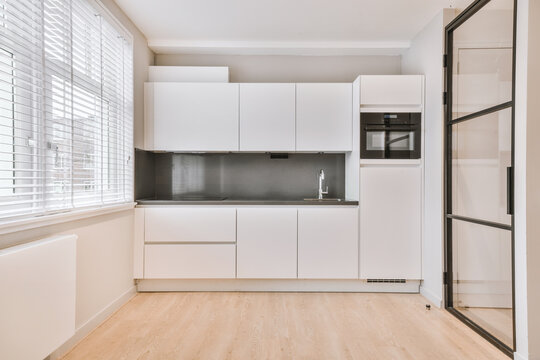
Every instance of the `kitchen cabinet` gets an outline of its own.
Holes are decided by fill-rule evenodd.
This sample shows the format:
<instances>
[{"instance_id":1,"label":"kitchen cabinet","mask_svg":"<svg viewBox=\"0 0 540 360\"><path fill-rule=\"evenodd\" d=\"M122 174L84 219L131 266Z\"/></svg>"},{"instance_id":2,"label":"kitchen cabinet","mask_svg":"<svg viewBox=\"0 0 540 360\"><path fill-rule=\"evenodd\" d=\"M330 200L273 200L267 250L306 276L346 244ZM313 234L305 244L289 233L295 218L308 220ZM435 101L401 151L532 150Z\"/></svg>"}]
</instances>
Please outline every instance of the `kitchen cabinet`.
<instances>
[{"instance_id":1,"label":"kitchen cabinet","mask_svg":"<svg viewBox=\"0 0 540 360\"><path fill-rule=\"evenodd\" d=\"M236 240L236 209L232 208L183 208L165 207L161 208L146 208L144 219L145 243L180 243L184 242L193 243L234 243Z\"/></svg>"},{"instance_id":2,"label":"kitchen cabinet","mask_svg":"<svg viewBox=\"0 0 540 360\"><path fill-rule=\"evenodd\" d=\"M177 151L238 151L239 147L239 84L225 83L174 83L156 82L145 84L145 149L150 150Z\"/></svg>"},{"instance_id":3,"label":"kitchen cabinet","mask_svg":"<svg viewBox=\"0 0 540 360\"><path fill-rule=\"evenodd\" d=\"M145 247L145 260L144 279L178 279L185 278L189 279L220 278L235 278L235 244L147 244Z\"/></svg>"},{"instance_id":4,"label":"kitchen cabinet","mask_svg":"<svg viewBox=\"0 0 540 360\"><path fill-rule=\"evenodd\" d=\"M295 151L295 84L240 84L240 151Z\"/></svg>"},{"instance_id":5,"label":"kitchen cabinet","mask_svg":"<svg viewBox=\"0 0 540 360\"><path fill-rule=\"evenodd\" d=\"M305 279L353 279L358 278L358 208L330 208L326 209L318 208L314 209L299 208L298 213L298 278Z\"/></svg>"},{"instance_id":6,"label":"kitchen cabinet","mask_svg":"<svg viewBox=\"0 0 540 360\"><path fill-rule=\"evenodd\" d=\"M238 212L237 255L237 278L297 278L297 208L239 208Z\"/></svg>"},{"instance_id":7,"label":"kitchen cabinet","mask_svg":"<svg viewBox=\"0 0 540 360\"><path fill-rule=\"evenodd\" d=\"M391 165L387 166L365 166L360 169L360 277L364 279L421 279L421 226L422 196L421 192L422 184L422 170L420 166L410 165Z\"/></svg>"},{"instance_id":8,"label":"kitchen cabinet","mask_svg":"<svg viewBox=\"0 0 540 360\"><path fill-rule=\"evenodd\" d=\"M296 85L296 151L352 151L352 83L303 83Z\"/></svg>"},{"instance_id":9,"label":"kitchen cabinet","mask_svg":"<svg viewBox=\"0 0 540 360\"><path fill-rule=\"evenodd\" d=\"M366 75L361 77L360 92L360 101L361 105L415 105L420 106L423 102L423 75Z\"/></svg>"}]
</instances>

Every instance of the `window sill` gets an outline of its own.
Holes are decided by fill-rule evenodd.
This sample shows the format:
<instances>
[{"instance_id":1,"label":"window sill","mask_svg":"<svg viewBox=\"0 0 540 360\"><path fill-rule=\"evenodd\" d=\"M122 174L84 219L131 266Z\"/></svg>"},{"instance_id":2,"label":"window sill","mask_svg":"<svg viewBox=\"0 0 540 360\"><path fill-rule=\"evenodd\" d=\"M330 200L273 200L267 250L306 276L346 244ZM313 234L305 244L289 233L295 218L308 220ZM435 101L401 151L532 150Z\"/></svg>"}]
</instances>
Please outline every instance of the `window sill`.
<instances>
[{"instance_id":1,"label":"window sill","mask_svg":"<svg viewBox=\"0 0 540 360\"><path fill-rule=\"evenodd\" d=\"M96 208L83 209L60 213L35 217L31 218L0 222L0 235L2 235L16 232L63 223L70 221L74 221L116 212L124 211L135 208L136 203L134 202L110 205Z\"/></svg>"}]
</instances>

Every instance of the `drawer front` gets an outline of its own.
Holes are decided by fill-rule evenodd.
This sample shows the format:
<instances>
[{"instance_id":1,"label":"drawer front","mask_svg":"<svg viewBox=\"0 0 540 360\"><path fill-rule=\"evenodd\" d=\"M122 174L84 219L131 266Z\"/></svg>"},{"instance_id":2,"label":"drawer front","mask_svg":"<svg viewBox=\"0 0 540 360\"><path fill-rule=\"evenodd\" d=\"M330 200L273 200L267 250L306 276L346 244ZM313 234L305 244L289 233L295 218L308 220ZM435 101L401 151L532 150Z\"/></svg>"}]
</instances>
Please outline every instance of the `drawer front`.
<instances>
[{"instance_id":1,"label":"drawer front","mask_svg":"<svg viewBox=\"0 0 540 360\"><path fill-rule=\"evenodd\" d=\"M176 279L180 278L191 279L220 278L235 278L235 244L157 244L153 245L145 245L145 256L144 279Z\"/></svg>"},{"instance_id":2,"label":"drawer front","mask_svg":"<svg viewBox=\"0 0 540 360\"><path fill-rule=\"evenodd\" d=\"M236 209L232 208L153 208L147 208L145 214L145 243L216 243L234 243L236 240Z\"/></svg>"}]
</instances>

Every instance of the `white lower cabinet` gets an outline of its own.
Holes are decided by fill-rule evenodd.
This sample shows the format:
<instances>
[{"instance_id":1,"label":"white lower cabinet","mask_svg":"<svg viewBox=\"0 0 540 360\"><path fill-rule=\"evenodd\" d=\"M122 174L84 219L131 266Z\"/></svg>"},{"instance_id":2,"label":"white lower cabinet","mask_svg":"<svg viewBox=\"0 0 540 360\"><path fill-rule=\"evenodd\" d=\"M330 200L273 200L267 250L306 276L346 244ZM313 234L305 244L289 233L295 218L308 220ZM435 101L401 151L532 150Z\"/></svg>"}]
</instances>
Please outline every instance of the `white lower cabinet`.
<instances>
[{"instance_id":1,"label":"white lower cabinet","mask_svg":"<svg viewBox=\"0 0 540 360\"><path fill-rule=\"evenodd\" d=\"M421 279L421 205L422 197L421 193L422 169L418 166L367 166L360 169L360 242L361 246L360 277L364 279Z\"/></svg>"},{"instance_id":2,"label":"white lower cabinet","mask_svg":"<svg viewBox=\"0 0 540 360\"><path fill-rule=\"evenodd\" d=\"M144 279L183 279L228 278L235 278L235 244L152 244L145 246L145 256Z\"/></svg>"},{"instance_id":3,"label":"white lower cabinet","mask_svg":"<svg viewBox=\"0 0 540 360\"><path fill-rule=\"evenodd\" d=\"M298 213L298 278L305 279L358 279L358 208L299 208Z\"/></svg>"},{"instance_id":4,"label":"white lower cabinet","mask_svg":"<svg viewBox=\"0 0 540 360\"><path fill-rule=\"evenodd\" d=\"M144 234L144 246L142 238L135 243L145 252L137 257L140 268L139 278L148 279L227 279L231 278L256 279L358 279L358 208L354 207L271 207L220 208L178 208L170 207L138 209L138 221L144 222L135 228Z\"/></svg>"},{"instance_id":5,"label":"white lower cabinet","mask_svg":"<svg viewBox=\"0 0 540 360\"><path fill-rule=\"evenodd\" d=\"M297 208L238 208L237 213L237 278L297 278Z\"/></svg>"}]
</instances>

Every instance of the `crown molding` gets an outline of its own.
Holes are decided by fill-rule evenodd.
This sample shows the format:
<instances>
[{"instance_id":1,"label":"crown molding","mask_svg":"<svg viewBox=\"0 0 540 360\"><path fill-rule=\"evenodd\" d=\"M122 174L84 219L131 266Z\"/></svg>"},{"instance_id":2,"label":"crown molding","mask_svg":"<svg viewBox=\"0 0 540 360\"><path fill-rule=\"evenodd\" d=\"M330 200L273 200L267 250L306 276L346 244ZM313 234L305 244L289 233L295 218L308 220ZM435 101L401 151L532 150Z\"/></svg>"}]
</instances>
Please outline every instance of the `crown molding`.
<instances>
[{"instance_id":1,"label":"crown molding","mask_svg":"<svg viewBox=\"0 0 540 360\"><path fill-rule=\"evenodd\" d=\"M299 42L285 41L281 42L269 41L194 41L167 39L149 39L148 46L157 54L202 54L225 55L290 55L313 56L344 56L367 55L402 55L410 46L410 41L384 41L376 42L362 41L358 42L354 41Z\"/></svg>"}]
</instances>

